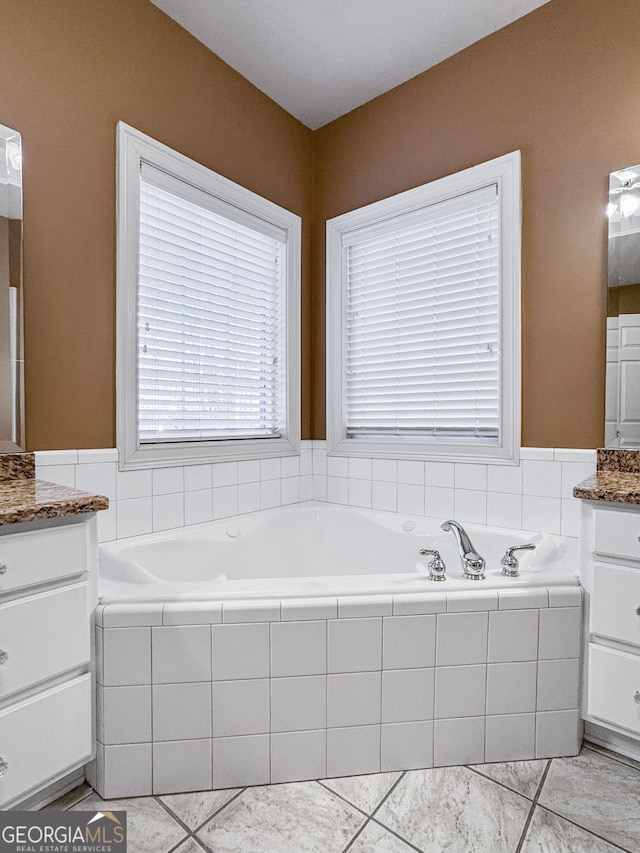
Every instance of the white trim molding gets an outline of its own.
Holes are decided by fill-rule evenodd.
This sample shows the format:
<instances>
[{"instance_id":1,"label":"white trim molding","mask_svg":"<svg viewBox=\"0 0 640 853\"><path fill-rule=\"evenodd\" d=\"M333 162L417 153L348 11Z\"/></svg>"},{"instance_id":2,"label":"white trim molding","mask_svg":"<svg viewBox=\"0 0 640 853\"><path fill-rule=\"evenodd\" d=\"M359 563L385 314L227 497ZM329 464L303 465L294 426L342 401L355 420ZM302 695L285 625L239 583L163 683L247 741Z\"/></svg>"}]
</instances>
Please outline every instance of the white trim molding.
<instances>
[{"instance_id":1,"label":"white trim molding","mask_svg":"<svg viewBox=\"0 0 640 853\"><path fill-rule=\"evenodd\" d=\"M498 158L344 214L327 222L327 450L330 455L477 462L513 465L518 463L520 444L520 381L521 188L520 184L521 162L520 151L515 151ZM346 425L345 351L346 347L345 299L346 283L345 263L346 249L359 231L392 229L398 217L416 216L423 209L491 185L497 186L500 245L498 265L500 288L499 323L500 376L499 381L499 417L498 438L492 442L482 439L465 439L458 442L449 438L394 436L348 437Z\"/></svg>"},{"instance_id":2,"label":"white trim molding","mask_svg":"<svg viewBox=\"0 0 640 853\"><path fill-rule=\"evenodd\" d=\"M225 178L120 121L117 130L117 345L116 385L117 389L117 440L120 470L137 469L293 455L300 453L300 285L301 217ZM147 163L235 208L239 215L251 217L285 234L287 275L286 292L286 366L284 370L283 421L280 438L248 438L163 444L140 444L138 423L138 297L140 186L141 163Z\"/></svg>"}]
</instances>

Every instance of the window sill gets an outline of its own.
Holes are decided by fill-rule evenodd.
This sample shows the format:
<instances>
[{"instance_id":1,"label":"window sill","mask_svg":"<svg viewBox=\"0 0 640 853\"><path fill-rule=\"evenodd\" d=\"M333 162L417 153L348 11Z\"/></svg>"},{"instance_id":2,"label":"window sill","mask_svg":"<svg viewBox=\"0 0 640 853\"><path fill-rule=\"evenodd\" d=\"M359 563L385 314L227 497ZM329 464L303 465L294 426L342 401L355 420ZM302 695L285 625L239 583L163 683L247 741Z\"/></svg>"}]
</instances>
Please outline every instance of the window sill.
<instances>
[{"instance_id":1,"label":"window sill","mask_svg":"<svg viewBox=\"0 0 640 853\"><path fill-rule=\"evenodd\" d=\"M515 444L513 448L502 445L470 441L461 445L442 441L425 442L427 441L397 440L342 439L332 443L328 442L327 455L332 456L440 461L447 462L495 464L515 465L519 464L519 447Z\"/></svg>"},{"instance_id":2,"label":"window sill","mask_svg":"<svg viewBox=\"0 0 640 853\"><path fill-rule=\"evenodd\" d=\"M180 465L203 464L219 462L237 461L296 455L300 453L300 440L282 437L275 439L249 439L169 445L153 445L139 446L129 450L123 447L119 447L119 467L120 471L168 467Z\"/></svg>"}]
</instances>

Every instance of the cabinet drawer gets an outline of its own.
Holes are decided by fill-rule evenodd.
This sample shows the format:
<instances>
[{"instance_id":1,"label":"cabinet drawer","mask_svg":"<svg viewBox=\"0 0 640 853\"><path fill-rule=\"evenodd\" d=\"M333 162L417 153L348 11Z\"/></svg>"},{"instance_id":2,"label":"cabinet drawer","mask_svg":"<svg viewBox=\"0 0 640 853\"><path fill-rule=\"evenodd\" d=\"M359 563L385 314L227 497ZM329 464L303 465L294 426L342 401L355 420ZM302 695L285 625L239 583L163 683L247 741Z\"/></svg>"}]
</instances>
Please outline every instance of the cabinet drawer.
<instances>
[{"instance_id":1,"label":"cabinet drawer","mask_svg":"<svg viewBox=\"0 0 640 853\"><path fill-rule=\"evenodd\" d=\"M603 554L607 554L640 561L640 513L636 510L624 510L596 509L594 513L595 519L595 552Z\"/></svg>"},{"instance_id":2,"label":"cabinet drawer","mask_svg":"<svg viewBox=\"0 0 640 853\"><path fill-rule=\"evenodd\" d=\"M73 523L62 526L33 531L0 535L0 562L6 566L6 570L0 576L0 593L80 573L87 569L87 529L85 523Z\"/></svg>"},{"instance_id":3,"label":"cabinet drawer","mask_svg":"<svg viewBox=\"0 0 640 853\"><path fill-rule=\"evenodd\" d=\"M607 637L640 646L640 569L594 564L593 592L591 602L590 632Z\"/></svg>"},{"instance_id":4,"label":"cabinet drawer","mask_svg":"<svg viewBox=\"0 0 640 853\"><path fill-rule=\"evenodd\" d=\"M75 585L14 600L0 606L0 649L8 656L0 666L0 696L7 695L49 677L89 662L90 658L89 621L87 601L87 583L80 583Z\"/></svg>"},{"instance_id":5,"label":"cabinet drawer","mask_svg":"<svg viewBox=\"0 0 640 853\"><path fill-rule=\"evenodd\" d=\"M589 649L588 682L588 714L594 717L621 727L635 733L640 733L640 657L590 644Z\"/></svg>"},{"instance_id":6,"label":"cabinet drawer","mask_svg":"<svg viewBox=\"0 0 640 853\"><path fill-rule=\"evenodd\" d=\"M0 807L43 785L65 771L88 760L92 752L91 676L85 675L26 700L9 706L0 712L0 760L4 760L8 766L4 775L0 779Z\"/></svg>"}]
</instances>

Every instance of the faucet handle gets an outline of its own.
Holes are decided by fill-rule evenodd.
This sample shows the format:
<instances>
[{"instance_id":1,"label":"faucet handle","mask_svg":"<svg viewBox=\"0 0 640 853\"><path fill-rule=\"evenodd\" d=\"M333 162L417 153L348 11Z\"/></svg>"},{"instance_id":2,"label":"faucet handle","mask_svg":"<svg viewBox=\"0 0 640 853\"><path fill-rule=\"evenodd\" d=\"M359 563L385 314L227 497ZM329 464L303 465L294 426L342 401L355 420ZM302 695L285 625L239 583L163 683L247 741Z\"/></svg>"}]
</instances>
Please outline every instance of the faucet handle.
<instances>
[{"instance_id":1,"label":"faucet handle","mask_svg":"<svg viewBox=\"0 0 640 853\"><path fill-rule=\"evenodd\" d=\"M526 550L536 550L536 545L532 543L522 545L518 545L507 548L506 552L501 561L502 570L502 574L506 576L513 577L519 576L519 561L514 555L515 551Z\"/></svg>"},{"instance_id":2,"label":"faucet handle","mask_svg":"<svg viewBox=\"0 0 640 853\"><path fill-rule=\"evenodd\" d=\"M439 551L428 549L420 549L418 553L422 556L432 556L433 558L428 564L429 574L428 579L434 581L444 581L445 579L446 566L440 555Z\"/></svg>"}]
</instances>

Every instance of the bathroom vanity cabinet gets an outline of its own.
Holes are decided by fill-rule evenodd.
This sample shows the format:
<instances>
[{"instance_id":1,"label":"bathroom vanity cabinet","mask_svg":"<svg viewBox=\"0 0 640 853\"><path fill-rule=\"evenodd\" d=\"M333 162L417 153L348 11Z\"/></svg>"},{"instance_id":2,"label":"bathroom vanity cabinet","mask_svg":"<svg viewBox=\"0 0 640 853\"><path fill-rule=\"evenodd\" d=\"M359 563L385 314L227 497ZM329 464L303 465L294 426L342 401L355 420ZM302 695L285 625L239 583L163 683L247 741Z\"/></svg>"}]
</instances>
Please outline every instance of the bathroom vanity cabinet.
<instances>
[{"instance_id":1,"label":"bathroom vanity cabinet","mask_svg":"<svg viewBox=\"0 0 640 853\"><path fill-rule=\"evenodd\" d=\"M96 551L93 517L71 516L48 521L0 526L0 808L4 809L31 796L87 762L92 754L92 706L89 579L90 557Z\"/></svg>"},{"instance_id":2,"label":"bathroom vanity cabinet","mask_svg":"<svg viewBox=\"0 0 640 853\"><path fill-rule=\"evenodd\" d=\"M640 760L640 505L589 501L583 504L582 529L583 585L587 593L588 613L583 697L587 739Z\"/></svg>"},{"instance_id":3,"label":"bathroom vanity cabinet","mask_svg":"<svg viewBox=\"0 0 640 853\"><path fill-rule=\"evenodd\" d=\"M94 736L91 619L97 600L97 554L96 511L109 507L107 498L36 480L34 453L0 453L0 810L18 807L37 808L84 779L84 766L92 757Z\"/></svg>"}]
</instances>

